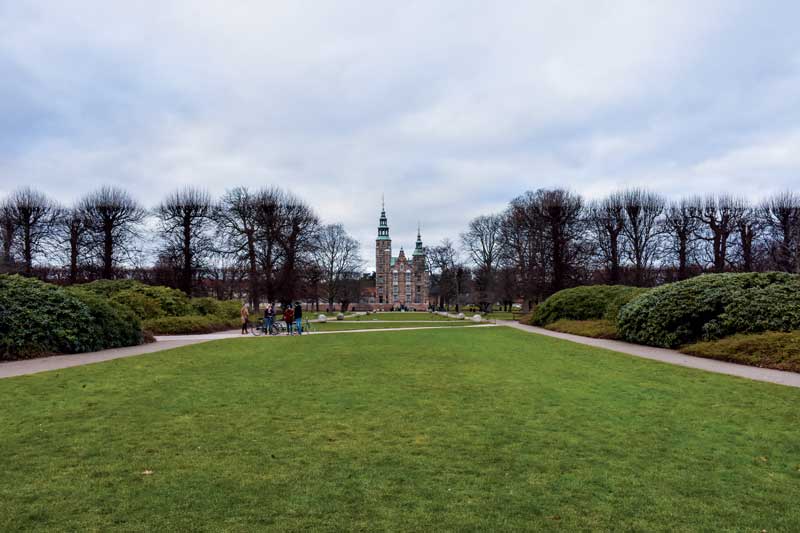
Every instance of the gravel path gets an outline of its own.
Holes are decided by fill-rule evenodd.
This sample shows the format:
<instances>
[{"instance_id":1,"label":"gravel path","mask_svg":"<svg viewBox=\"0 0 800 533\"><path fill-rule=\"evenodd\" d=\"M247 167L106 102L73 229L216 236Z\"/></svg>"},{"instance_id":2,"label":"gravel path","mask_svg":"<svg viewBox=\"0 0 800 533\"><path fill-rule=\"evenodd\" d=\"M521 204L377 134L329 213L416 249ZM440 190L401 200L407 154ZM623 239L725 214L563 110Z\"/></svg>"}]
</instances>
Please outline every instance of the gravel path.
<instances>
[{"instance_id":1,"label":"gravel path","mask_svg":"<svg viewBox=\"0 0 800 533\"><path fill-rule=\"evenodd\" d=\"M497 324L511 327L524 331L556 338L654 360L676 365L766 382L800 388L800 373L761 368L687 355L674 350L639 345L616 340L598 339L551 331L543 328L519 324L518 322L497 320Z\"/></svg>"}]
</instances>

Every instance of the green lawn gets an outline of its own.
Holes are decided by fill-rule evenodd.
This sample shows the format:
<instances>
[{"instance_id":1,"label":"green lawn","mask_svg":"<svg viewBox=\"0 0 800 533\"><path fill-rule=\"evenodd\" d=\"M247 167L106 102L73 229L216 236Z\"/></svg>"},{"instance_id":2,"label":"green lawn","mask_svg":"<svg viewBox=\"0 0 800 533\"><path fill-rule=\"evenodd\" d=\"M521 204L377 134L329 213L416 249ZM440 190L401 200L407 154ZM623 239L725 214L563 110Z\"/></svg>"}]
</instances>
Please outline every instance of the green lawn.
<instances>
[{"instance_id":1,"label":"green lawn","mask_svg":"<svg viewBox=\"0 0 800 533\"><path fill-rule=\"evenodd\" d=\"M0 381L0 530L127 531L248 531L267 529L294 531L589 530L624 531L799 531L800 523L800 390L671 366L505 328L441 329L426 331L276 338L267 343L251 337L215 342L104 363Z\"/></svg>"},{"instance_id":2,"label":"green lawn","mask_svg":"<svg viewBox=\"0 0 800 533\"><path fill-rule=\"evenodd\" d=\"M441 316L437 314L426 312L383 312L367 315L358 315L345 319L348 321L370 321L375 320L388 321L392 320L405 321L448 321L454 319ZM335 315L331 316L335 319Z\"/></svg>"},{"instance_id":3,"label":"green lawn","mask_svg":"<svg viewBox=\"0 0 800 533\"><path fill-rule=\"evenodd\" d=\"M436 321L414 322L389 321L385 322L374 322L366 321L330 321L326 323L311 323L312 331L339 331L369 329L389 329L402 328L425 327L461 327L474 325L478 324L468 321Z\"/></svg>"}]
</instances>

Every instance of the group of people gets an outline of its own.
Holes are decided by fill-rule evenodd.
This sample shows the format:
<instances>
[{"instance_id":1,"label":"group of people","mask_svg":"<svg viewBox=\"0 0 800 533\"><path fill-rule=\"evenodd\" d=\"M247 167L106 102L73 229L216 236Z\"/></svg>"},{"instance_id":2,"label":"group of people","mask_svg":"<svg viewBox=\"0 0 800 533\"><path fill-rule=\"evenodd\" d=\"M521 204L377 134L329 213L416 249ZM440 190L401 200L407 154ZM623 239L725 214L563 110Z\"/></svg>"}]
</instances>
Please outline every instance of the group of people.
<instances>
[{"instance_id":1,"label":"group of people","mask_svg":"<svg viewBox=\"0 0 800 533\"><path fill-rule=\"evenodd\" d=\"M298 300L294 305L284 305L282 309L282 318L286 325L287 335L294 335L296 330L297 335L302 335L303 331L302 322L302 306ZM269 303L264 311L263 322L264 330L267 334L271 333L273 325L276 319L276 305ZM250 311L246 303L244 302L240 312L242 324L241 334L247 334L248 332Z\"/></svg>"}]
</instances>

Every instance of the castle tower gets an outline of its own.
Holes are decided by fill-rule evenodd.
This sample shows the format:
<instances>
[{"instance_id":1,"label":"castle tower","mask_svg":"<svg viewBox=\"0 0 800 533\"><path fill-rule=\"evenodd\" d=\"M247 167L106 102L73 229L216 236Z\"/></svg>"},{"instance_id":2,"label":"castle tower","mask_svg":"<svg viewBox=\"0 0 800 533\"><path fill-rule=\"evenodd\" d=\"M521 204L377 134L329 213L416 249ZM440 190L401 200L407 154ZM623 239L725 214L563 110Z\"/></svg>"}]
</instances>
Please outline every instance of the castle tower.
<instances>
[{"instance_id":1,"label":"castle tower","mask_svg":"<svg viewBox=\"0 0 800 533\"><path fill-rule=\"evenodd\" d=\"M418 225L418 234L415 249L412 255L413 273L413 303L417 305L428 305L429 299L429 284L426 260L426 254L421 237L421 231Z\"/></svg>"},{"instance_id":2,"label":"castle tower","mask_svg":"<svg viewBox=\"0 0 800 533\"><path fill-rule=\"evenodd\" d=\"M376 241L376 286L377 292L376 296L378 304L385 304L390 303L390 282L391 276L390 271L392 256L392 246L391 239L389 235L389 228L384 203L380 216L378 230L378 235Z\"/></svg>"}]
</instances>

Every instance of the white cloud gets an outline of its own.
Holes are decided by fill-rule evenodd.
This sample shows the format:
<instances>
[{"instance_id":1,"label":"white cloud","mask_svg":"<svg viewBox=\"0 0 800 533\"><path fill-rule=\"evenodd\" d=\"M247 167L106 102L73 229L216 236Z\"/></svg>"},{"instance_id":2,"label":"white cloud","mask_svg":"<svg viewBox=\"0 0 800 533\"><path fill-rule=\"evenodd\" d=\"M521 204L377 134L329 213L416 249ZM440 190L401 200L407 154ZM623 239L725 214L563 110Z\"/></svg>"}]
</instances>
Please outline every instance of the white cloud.
<instances>
[{"instance_id":1,"label":"white cloud","mask_svg":"<svg viewBox=\"0 0 800 533\"><path fill-rule=\"evenodd\" d=\"M364 254L370 258L381 192L386 194L394 241L412 247L418 219L428 243L458 236L472 215L499 209L524 190L562 185L593 198L625 185L646 185L674 196L726 189L754 197L771 188L796 187L800 169L797 124L800 119L800 38L794 28L800 7L790 2L705 1L527 2L249 2L230 3L187 1L116 3L88 1L70 2L0 2L0 193L31 182L66 202L104 182L120 183L148 205L179 184L194 183L217 193L236 185L278 184L295 191L314 205L326 221L342 221L364 244Z\"/></svg>"}]
</instances>

